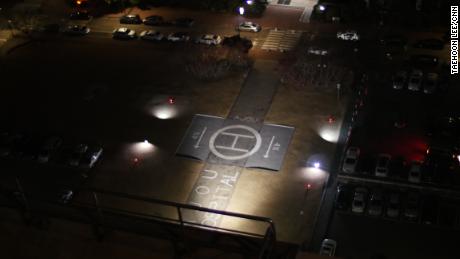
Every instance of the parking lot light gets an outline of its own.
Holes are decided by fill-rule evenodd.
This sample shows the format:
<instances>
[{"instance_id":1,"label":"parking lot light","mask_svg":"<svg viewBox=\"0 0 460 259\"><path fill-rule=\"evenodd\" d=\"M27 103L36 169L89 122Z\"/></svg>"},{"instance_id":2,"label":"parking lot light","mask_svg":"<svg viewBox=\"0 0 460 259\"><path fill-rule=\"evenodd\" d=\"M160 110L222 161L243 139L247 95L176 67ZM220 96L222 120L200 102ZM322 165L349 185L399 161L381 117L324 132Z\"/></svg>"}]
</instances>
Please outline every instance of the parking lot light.
<instances>
[{"instance_id":1,"label":"parking lot light","mask_svg":"<svg viewBox=\"0 0 460 259\"><path fill-rule=\"evenodd\" d=\"M319 5L319 7L318 7L321 12L325 11L326 7L323 5Z\"/></svg>"},{"instance_id":2,"label":"parking lot light","mask_svg":"<svg viewBox=\"0 0 460 259\"><path fill-rule=\"evenodd\" d=\"M246 0L246 4L251 5L253 4L253 0Z\"/></svg>"},{"instance_id":3,"label":"parking lot light","mask_svg":"<svg viewBox=\"0 0 460 259\"><path fill-rule=\"evenodd\" d=\"M313 165L313 167L318 169L319 167L320 169L320 163L318 162L314 162Z\"/></svg>"},{"instance_id":4,"label":"parking lot light","mask_svg":"<svg viewBox=\"0 0 460 259\"><path fill-rule=\"evenodd\" d=\"M238 10L240 15L244 15L245 11L244 7L239 7Z\"/></svg>"}]
</instances>

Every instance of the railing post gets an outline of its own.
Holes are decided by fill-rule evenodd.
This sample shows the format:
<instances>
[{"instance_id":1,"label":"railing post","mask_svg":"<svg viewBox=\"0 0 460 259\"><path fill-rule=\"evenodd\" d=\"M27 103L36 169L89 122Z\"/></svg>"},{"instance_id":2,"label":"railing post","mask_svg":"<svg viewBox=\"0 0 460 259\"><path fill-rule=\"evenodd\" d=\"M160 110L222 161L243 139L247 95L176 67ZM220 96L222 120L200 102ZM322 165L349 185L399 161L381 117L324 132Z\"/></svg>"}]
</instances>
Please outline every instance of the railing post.
<instances>
[{"instance_id":1,"label":"railing post","mask_svg":"<svg viewBox=\"0 0 460 259\"><path fill-rule=\"evenodd\" d=\"M184 254L186 250L186 241L184 224L182 212L180 206L176 206L177 211L180 224L181 228L181 236L182 242L175 245L179 245L175 247L180 255Z\"/></svg>"},{"instance_id":2,"label":"railing post","mask_svg":"<svg viewBox=\"0 0 460 259\"><path fill-rule=\"evenodd\" d=\"M97 217L96 221L97 221L94 227L95 227L95 233L99 241L102 241L103 238L105 233L103 223L103 215L101 207L99 205L99 201L96 192L93 191L91 192L94 200L94 204L96 208Z\"/></svg>"},{"instance_id":3,"label":"railing post","mask_svg":"<svg viewBox=\"0 0 460 259\"><path fill-rule=\"evenodd\" d=\"M23 204L23 210L24 210L22 214L23 214L24 220L26 224L29 224L31 220L31 213L28 201L26 197L23 189L19 179L18 177L15 177L16 186L20 196L20 198Z\"/></svg>"}]
</instances>

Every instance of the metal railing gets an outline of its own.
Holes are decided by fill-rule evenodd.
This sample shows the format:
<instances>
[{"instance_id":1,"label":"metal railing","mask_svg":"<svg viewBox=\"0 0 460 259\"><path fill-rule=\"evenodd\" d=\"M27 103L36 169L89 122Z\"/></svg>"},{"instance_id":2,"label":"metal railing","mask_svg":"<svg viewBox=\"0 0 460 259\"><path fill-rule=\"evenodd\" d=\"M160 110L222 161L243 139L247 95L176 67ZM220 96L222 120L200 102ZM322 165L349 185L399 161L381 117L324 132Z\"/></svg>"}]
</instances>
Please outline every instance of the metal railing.
<instances>
[{"instance_id":1,"label":"metal railing","mask_svg":"<svg viewBox=\"0 0 460 259\"><path fill-rule=\"evenodd\" d=\"M142 220L146 222L164 224L171 224L179 229L179 233L178 237L183 244L190 242L192 238L188 237L184 234L188 231L211 231L225 235L231 236L234 240L248 238L257 241L257 258L271 258L277 241L275 225L272 219L265 217L244 214L218 210L152 198L98 189L81 189L76 199L67 204L52 202L30 197L23 191L19 181L16 192L23 201L21 201L22 205L21 212L28 215L34 215L34 212L40 208L38 204L45 204L55 206L62 209L67 208L77 209L77 211L84 211L86 216L92 215L96 217L87 217L86 223L92 224L102 231L102 236L106 227L114 228L114 225L109 223L109 218L114 215L134 223L135 220ZM255 233L243 231L235 229L208 225L191 221L184 217L184 211L191 211L197 213L209 213L241 220L246 220L263 226L263 232ZM116 204L123 204L122 200L126 201L125 205L129 206L136 203L144 203L145 205L165 207L154 213L149 213L144 210L129 209L125 209ZM157 213L160 211L169 211L168 215L165 216ZM44 210L40 209L40 213L47 215ZM129 231L129 226L122 228ZM115 204L109 207L108 203ZM98 230L96 234L101 234ZM113 202L104 202L110 200ZM254 247L254 241L251 246Z\"/></svg>"}]
</instances>

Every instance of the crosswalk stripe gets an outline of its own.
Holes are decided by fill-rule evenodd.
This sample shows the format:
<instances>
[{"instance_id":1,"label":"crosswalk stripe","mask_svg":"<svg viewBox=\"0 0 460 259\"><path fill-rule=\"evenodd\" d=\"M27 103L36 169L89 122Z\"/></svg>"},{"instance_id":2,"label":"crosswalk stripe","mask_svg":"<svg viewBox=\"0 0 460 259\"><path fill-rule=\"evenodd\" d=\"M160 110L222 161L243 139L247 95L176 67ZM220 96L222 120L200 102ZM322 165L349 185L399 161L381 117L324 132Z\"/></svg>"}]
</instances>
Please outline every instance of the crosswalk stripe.
<instances>
[{"instance_id":1,"label":"crosswalk stripe","mask_svg":"<svg viewBox=\"0 0 460 259\"><path fill-rule=\"evenodd\" d=\"M263 43L261 47L262 49L267 50L281 50L283 51L291 49L296 45L302 34L302 31L284 30L270 30L270 31L266 39Z\"/></svg>"}]
</instances>

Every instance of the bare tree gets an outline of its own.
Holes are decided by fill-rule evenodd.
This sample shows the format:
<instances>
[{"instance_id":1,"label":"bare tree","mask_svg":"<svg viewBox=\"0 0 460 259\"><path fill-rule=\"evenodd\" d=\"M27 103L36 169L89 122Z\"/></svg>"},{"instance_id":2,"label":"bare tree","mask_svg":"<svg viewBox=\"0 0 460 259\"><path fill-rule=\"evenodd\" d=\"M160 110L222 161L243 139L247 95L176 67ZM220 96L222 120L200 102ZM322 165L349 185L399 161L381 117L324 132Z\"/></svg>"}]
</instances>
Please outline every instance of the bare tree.
<instances>
[{"instance_id":1,"label":"bare tree","mask_svg":"<svg viewBox=\"0 0 460 259\"><path fill-rule=\"evenodd\" d=\"M247 54L242 52L237 49L217 46L218 47L197 46L191 50L185 61L185 70L199 79L204 80L216 80L227 76L231 71L245 69L249 68L250 64Z\"/></svg>"}]
</instances>

